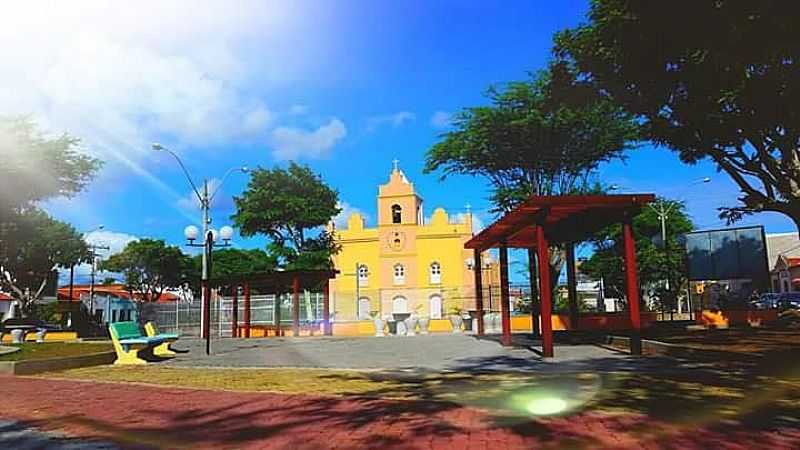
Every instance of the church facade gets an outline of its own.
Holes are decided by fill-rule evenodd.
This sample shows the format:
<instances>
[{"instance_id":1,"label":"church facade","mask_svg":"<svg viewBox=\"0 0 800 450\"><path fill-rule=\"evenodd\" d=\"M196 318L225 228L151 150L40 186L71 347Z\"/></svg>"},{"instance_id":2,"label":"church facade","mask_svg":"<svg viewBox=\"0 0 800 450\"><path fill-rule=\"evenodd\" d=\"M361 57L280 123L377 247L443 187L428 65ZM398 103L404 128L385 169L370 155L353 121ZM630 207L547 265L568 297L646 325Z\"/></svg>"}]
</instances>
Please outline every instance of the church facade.
<instances>
[{"instance_id":1,"label":"church facade","mask_svg":"<svg viewBox=\"0 0 800 450\"><path fill-rule=\"evenodd\" d=\"M473 252L464 249L464 243L474 235L471 213L460 214L457 220L449 216L443 208L437 208L430 217L430 223L425 223L422 199L395 162L389 181L379 187L377 201L377 225L373 228L366 228L364 217L357 213L350 216L345 229L336 229L333 233L341 249L334 259L335 268L341 273L330 284L333 317L335 321L368 320L372 317L402 319L411 314L432 319L446 318L448 314L460 313L465 314L475 309ZM496 274L497 269L485 261L480 266Z\"/></svg>"}]
</instances>

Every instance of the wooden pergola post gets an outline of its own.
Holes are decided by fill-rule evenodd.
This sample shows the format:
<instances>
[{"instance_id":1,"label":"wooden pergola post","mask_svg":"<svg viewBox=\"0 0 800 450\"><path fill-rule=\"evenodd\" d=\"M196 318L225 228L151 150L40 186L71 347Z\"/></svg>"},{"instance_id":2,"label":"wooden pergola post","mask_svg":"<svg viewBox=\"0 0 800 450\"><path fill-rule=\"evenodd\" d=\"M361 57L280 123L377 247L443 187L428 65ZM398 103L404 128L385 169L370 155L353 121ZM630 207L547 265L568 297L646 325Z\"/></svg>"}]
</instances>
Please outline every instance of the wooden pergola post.
<instances>
[{"instance_id":1,"label":"wooden pergola post","mask_svg":"<svg viewBox=\"0 0 800 450\"><path fill-rule=\"evenodd\" d=\"M251 338L251 302L250 285L247 281L244 286L244 332L245 338Z\"/></svg>"},{"instance_id":2,"label":"wooden pergola post","mask_svg":"<svg viewBox=\"0 0 800 450\"><path fill-rule=\"evenodd\" d=\"M236 338L240 336L238 336L238 291L239 285L234 283L233 287L232 304L232 320L231 327L232 337Z\"/></svg>"},{"instance_id":3,"label":"wooden pergola post","mask_svg":"<svg viewBox=\"0 0 800 450\"><path fill-rule=\"evenodd\" d=\"M508 271L508 249L504 243L499 249L500 255L500 268L501 300L501 315L502 331L501 344L508 347L512 344L511 329L510 304L509 282Z\"/></svg>"},{"instance_id":4,"label":"wooden pergola post","mask_svg":"<svg viewBox=\"0 0 800 450\"><path fill-rule=\"evenodd\" d=\"M568 242L565 247L566 253L567 273L568 295L569 318L570 326L570 330L578 330L579 313L577 293L576 268L575 259L575 250L573 242Z\"/></svg>"},{"instance_id":5,"label":"wooden pergola post","mask_svg":"<svg viewBox=\"0 0 800 450\"><path fill-rule=\"evenodd\" d=\"M298 337L300 329L299 322L300 293L300 283L299 278L295 276L292 282L293 295L292 300L292 328L294 337Z\"/></svg>"},{"instance_id":6,"label":"wooden pergola post","mask_svg":"<svg viewBox=\"0 0 800 450\"><path fill-rule=\"evenodd\" d=\"M637 266L635 244L632 228L632 222L629 215L623 222L623 234L624 244L627 297L630 317L631 330L630 345L630 350L632 355L641 355L641 334L640 297L637 273Z\"/></svg>"},{"instance_id":7,"label":"wooden pergola post","mask_svg":"<svg viewBox=\"0 0 800 450\"><path fill-rule=\"evenodd\" d=\"M475 295L476 301L477 327L477 336L484 336L485 332L484 314L483 305L482 271L481 258L481 254L480 250L476 249L474 251L474 263L473 267L474 273Z\"/></svg>"},{"instance_id":8,"label":"wooden pergola post","mask_svg":"<svg viewBox=\"0 0 800 450\"><path fill-rule=\"evenodd\" d=\"M541 319L542 351L543 357L553 357L552 307L552 291L550 277L550 266L549 245L542 226L536 224L535 228L537 248L539 276L540 295L541 301Z\"/></svg>"},{"instance_id":9,"label":"wooden pergola post","mask_svg":"<svg viewBox=\"0 0 800 450\"><path fill-rule=\"evenodd\" d=\"M531 330L533 335L540 335L539 322L539 317L538 310L539 306L538 295L538 287L537 282L538 278L537 271L536 248L529 248L527 249L529 264L529 278L531 301Z\"/></svg>"},{"instance_id":10,"label":"wooden pergola post","mask_svg":"<svg viewBox=\"0 0 800 450\"><path fill-rule=\"evenodd\" d=\"M330 321L330 293L329 280L324 280L323 289L323 331L324 335L328 336L332 336L332 329Z\"/></svg>"}]
</instances>

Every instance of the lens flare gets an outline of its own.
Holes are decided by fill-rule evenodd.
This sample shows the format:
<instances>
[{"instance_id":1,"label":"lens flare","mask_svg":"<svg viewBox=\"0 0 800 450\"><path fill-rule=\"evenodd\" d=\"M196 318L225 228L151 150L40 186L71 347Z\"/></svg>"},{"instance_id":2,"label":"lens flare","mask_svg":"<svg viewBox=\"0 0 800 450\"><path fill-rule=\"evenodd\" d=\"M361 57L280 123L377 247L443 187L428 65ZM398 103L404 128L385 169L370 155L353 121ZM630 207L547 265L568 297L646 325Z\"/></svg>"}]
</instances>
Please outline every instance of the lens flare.
<instances>
[{"instance_id":1,"label":"lens flare","mask_svg":"<svg viewBox=\"0 0 800 450\"><path fill-rule=\"evenodd\" d=\"M567 409L568 405L566 401L560 398L554 397L542 397L544 398L531 399L526 408L529 413L542 416L558 414L563 412Z\"/></svg>"}]
</instances>

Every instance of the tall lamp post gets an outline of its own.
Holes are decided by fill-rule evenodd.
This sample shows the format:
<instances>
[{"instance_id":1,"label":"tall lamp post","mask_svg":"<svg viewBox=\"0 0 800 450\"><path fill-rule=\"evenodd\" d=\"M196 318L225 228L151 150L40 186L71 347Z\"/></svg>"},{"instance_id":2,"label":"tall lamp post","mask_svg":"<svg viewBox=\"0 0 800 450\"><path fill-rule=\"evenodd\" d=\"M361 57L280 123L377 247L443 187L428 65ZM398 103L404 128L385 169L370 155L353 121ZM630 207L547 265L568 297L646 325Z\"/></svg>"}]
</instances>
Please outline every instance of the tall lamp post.
<instances>
[{"instance_id":1,"label":"tall lamp post","mask_svg":"<svg viewBox=\"0 0 800 450\"><path fill-rule=\"evenodd\" d=\"M208 178L204 179L202 192L197 188L184 164L177 154L158 143L153 143L152 148L157 151L164 151L172 155L182 169L198 200L202 211L203 243L198 245L193 242L198 238L199 230L193 226L188 226L184 231L185 236L189 242L188 246L203 247L202 260L202 270L201 274L202 286L201 292L202 298L201 329L202 336L206 338L206 353L210 355L210 297L208 287L208 280L210 272L210 266L211 250L216 246L222 247L228 246L233 233L232 228L225 226L219 231L224 243L215 245L217 231L209 229L211 221L209 215L210 205L227 178L234 172L248 173L248 167L238 167L232 168L227 171L214 191L209 193Z\"/></svg>"},{"instance_id":2,"label":"tall lamp post","mask_svg":"<svg viewBox=\"0 0 800 450\"><path fill-rule=\"evenodd\" d=\"M206 355L210 354L210 293L208 281L211 270L212 251L214 247L228 247L233 234L233 229L229 226L224 226L219 230L219 235L222 239L222 243L216 243L217 237L217 231L213 229L208 230L204 236L203 243L195 243L198 236L199 231L197 227L190 225L185 228L184 234L187 239L187 246L198 247L203 247L203 267L201 277L202 306L202 322L201 326L202 330L202 334L206 341Z\"/></svg>"}]
</instances>

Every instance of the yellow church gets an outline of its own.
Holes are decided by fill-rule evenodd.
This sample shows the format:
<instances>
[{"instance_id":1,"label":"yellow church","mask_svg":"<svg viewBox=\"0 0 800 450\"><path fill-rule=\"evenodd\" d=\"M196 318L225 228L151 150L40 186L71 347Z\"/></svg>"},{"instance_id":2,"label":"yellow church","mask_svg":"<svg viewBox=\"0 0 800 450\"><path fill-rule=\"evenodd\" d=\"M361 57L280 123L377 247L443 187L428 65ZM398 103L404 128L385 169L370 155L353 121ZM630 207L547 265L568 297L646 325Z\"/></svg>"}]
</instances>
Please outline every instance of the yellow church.
<instances>
[{"instance_id":1,"label":"yellow church","mask_svg":"<svg viewBox=\"0 0 800 450\"><path fill-rule=\"evenodd\" d=\"M334 236L341 248L333 259L339 274L330 284L331 306L334 322L367 320L375 316L385 319L404 319L411 314L432 319L444 319L450 314L459 313L464 314L475 310L473 251L464 249L464 243L473 236L473 222L471 213L459 214L458 221L448 215L444 209L438 207L430 218L430 223L425 223L422 200L395 160L388 183L379 186L377 201L377 227L366 228L364 216L357 213L350 215L345 229L334 229ZM484 262L478 267L487 267L491 278L499 278L495 265Z\"/></svg>"}]
</instances>

